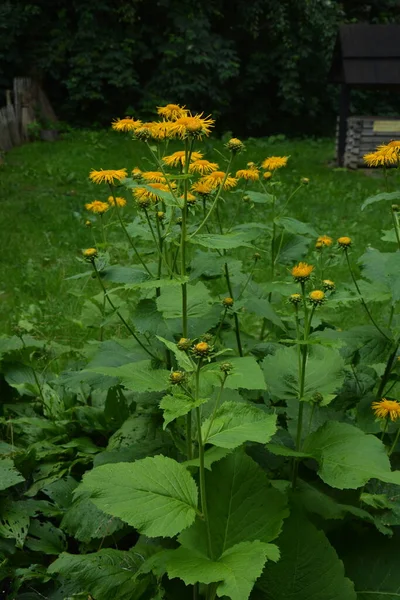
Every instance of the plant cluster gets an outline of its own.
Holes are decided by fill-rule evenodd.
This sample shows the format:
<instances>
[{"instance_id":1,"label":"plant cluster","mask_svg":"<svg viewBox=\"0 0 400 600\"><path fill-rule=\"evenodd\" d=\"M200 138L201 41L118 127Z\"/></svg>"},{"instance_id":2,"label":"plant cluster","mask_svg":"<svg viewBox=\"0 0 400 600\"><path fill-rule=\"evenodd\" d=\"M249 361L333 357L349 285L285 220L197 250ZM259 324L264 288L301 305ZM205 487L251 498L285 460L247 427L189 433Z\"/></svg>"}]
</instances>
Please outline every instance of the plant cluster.
<instances>
[{"instance_id":1,"label":"plant cluster","mask_svg":"<svg viewBox=\"0 0 400 600\"><path fill-rule=\"evenodd\" d=\"M86 205L93 246L83 249L79 260L86 270L75 277L98 284L98 290L83 309L94 336L81 350L35 339L21 328L0 340L2 384L0 462L0 580L6 600L48 599L143 600L201 599L262 600L358 600L372 594L395 597L399 590L395 551L400 517L400 411L399 394L400 298L399 276L400 246L397 213L392 204L393 228L384 232L384 241L398 248L384 253L369 247L359 262L363 275L359 279L351 251L357 242L345 234L337 239L289 216L290 205L298 190L310 183L304 176L288 197L280 181L291 164L289 156L266 156L260 165L250 161L240 170L234 164L247 149L240 139L230 138L218 163L207 160L202 142L213 131L214 119L171 104L158 108L158 120L145 122L129 117L115 120L112 129L141 140L152 167L93 169L89 176L97 197ZM342 330L341 309L349 306L364 315L366 324ZM367 198L362 208L400 198L398 191ZM351 282L335 281L335 268L345 262ZM238 214L244 205L251 220L239 223Z\"/></svg>"}]
</instances>

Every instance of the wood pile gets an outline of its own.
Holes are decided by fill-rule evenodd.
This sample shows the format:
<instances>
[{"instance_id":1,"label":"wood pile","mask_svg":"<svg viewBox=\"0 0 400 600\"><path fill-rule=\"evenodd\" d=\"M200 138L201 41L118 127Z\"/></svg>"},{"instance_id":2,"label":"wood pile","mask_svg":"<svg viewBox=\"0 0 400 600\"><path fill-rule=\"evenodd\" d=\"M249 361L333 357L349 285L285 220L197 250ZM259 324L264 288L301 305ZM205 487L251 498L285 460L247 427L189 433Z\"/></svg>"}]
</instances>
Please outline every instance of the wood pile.
<instances>
[{"instance_id":1,"label":"wood pile","mask_svg":"<svg viewBox=\"0 0 400 600\"><path fill-rule=\"evenodd\" d=\"M348 118L347 123L347 127L346 142L344 158L344 167L351 169L355 169L366 166L363 160L363 156L370 152L374 152L378 145L387 143L395 139L400 139L400 119L387 117L361 116L353 116ZM338 146L338 125L337 123L336 136L336 151Z\"/></svg>"},{"instance_id":2,"label":"wood pile","mask_svg":"<svg viewBox=\"0 0 400 600\"><path fill-rule=\"evenodd\" d=\"M29 125L36 120L41 119L45 119L51 121L58 121L47 97L37 82L29 78L15 78L13 84L13 89L6 92L6 106L0 109L0 151L7 151L29 140Z\"/></svg>"}]
</instances>

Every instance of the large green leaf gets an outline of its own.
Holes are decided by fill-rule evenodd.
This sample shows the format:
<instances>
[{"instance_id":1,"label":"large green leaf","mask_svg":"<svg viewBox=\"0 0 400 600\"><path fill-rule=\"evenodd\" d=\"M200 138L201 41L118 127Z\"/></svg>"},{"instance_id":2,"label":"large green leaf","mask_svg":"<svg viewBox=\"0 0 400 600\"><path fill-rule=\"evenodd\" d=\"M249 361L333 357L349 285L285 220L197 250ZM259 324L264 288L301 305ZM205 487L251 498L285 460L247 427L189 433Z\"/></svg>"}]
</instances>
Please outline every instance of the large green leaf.
<instances>
[{"instance_id":1,"label":"large green leaf","mask_svg":"<svg viewBox=\"0 0 400 600\"><path fill-rule=\"evenodd\" d=\"M15 469L14 464L12 459L8 458L2 458L0 461L0 490L4 490L17 484L24 481L24 477Z\"/></svg>"},{"instance_id":2,"label":"large green leaf","mask_svg":"<svg viewBox=\"0 0 400 600\"><path fill-rule=\"evenodd\" d=\"M68 509L65 513L61 522L60 527L73 537L82 542L89 543L91 539L101 539L112 534L122 528L124 525L118 518L111 517L100 510L97 507L92 501L82 496L75 501Z\"/></svg>"},{"instance_id":3,"label":"large green leaf","mask_svg":"<svg viewBox=\"0 0 400 600\"><path fill-rule=\"evenodd\" d=\"M66 580L75 583L75 592L86 592L86 598L88 593L98 600L109 600L113 598L120 600L134 600L138 598L136 581L136 573L143 561L142 554L134 549L128 552L111 549L104 549L94 553L83 555L75 555L63 553L50 565L48 572L52 574L58 573Z\"/></svg>"},{"instance_id":4,"label":"large green leaf","mask_svg":"<svg viewBox=\"0 0 400 600\"><path fill-rule=\"evenodd\" d=\"M251 229L247 231L231 231L230 233L222 234L198 234L194 237L190 239L191 243L203 246L207 248L216 249L234 249L240 247L253 247L252 241L260 235L261 231L257 229Z\"/></svg>"},{"instance_id":5,"label":"large green leaf","mask_svg":"<svg viewBox=\"0 0 400 600\"><path fill-rule=\"evenodd\" d=\"M163 397L160 403L160 407L163 411L164 421L164 430L168 424L179 417L183 416L190 412L193 409L207 402L209 400L200 398L196 400L185 394L176 391L172 394L169 394Z\"/></svg>"},{"instance_id":6,"label":"large green leaf","mask_svg":"<svg viewBox=\"0 0 400 600\"><path fill-rule=\"evenodd\" d=\"M315 432L306 438L303 448L304 452L311 454L320 464L319 475L324 482L333 487L341 489L354 489L365 485L370 479L374 478L390 483L396 483L400 485L400 471L391 472L390 462L382 442L374 436L366 434L354 426L344 423L330 421L326 423Z\"/></svg>"},{"instance_id":7,"label":"large green leaf","mask_svg":"<svg viewBox=\"0 0 400 600\"><path fill-rule=\"evenodd\" d=\"M232 449L237 447L246 441L250 441L262 443L267 443L276 431L276 415L267 414L262 410L253 405L233 402L224 402L217 411L210 428L211 418L207 419L202 426L202 430L204 443L208 443L218 446Z\"/></svg>"},{"instance_id":8,"label":"large green leaf","mask_svg":"<svg viewBox=\"0 0 400 600\"><path fill-rule=\"evenodd\" d=\"M256 541L269 542L275 539L280 533L283 521L288 514L286 497L277 490L272 487L261 467L242 451L239 450L216 463L211 471L206 474L207 501L210 529L212 533L212 548L214 557L219 557L229 548L243 541ZM207 555L207 540L204 521L198 519L191 527L180 534L179 541L184 547L194 550L199 550Z\"/></svg>"},{"instance_id":9,"label":"large green leaf","mask_svg":"<svg viewBox=\"0 0 400 600\"><path fill-rule=\"evenodd\" d=\"M368 248L359 260L363 270L363 275L372 282L376 282L390 290L394 303L400 299L400 279L399 275L400 269L400 252L383 253L373 248Z\"/></svg>"},{"instance_id":10,"label":"large green leaf","mask_svg":"<svg viewBox=\"0 0 400 600\"><path fill-rule=\"evenodd\" d=\"M304 388L303 399L309 400L316 393L321 394L323 398L322 404L328 404L332 399L334 394L340 389L345 376L343 359L336 349L323 346L312 346L309 351L309 355L307 359ZM298 363L298 349L293 347L287 347L279 350L273 355L266 356L262 364L268 389L274 397L289 400L300 396L300 379Z\"/></svg>"},{"instance_id":11,"label":"large green leaf","mask_svg":"<svg viewBox=\"0 0 400 600\"><path fill-rule=\"evenodd\" d=\"M266 386L262 370L254 357L229 357L220 362L229 362L233 367L225 383L225 388L230 389L238 389L259 390L266 389ZM219 367L221 363L212 363L203 368L202 372L208 380L219 386L221 381L221 372Z\"/></svg>"},{"instance_id":12,"label":"large green leaf","mask_svg":"<svg viewBox=\"0 0 400 600\"><path fill-rule=\"evenodd\" d=\"M196 550L190 550L181 547L176 550L167 552L165 556L165 565L169 578L177 577L183 580L186 585L193 585L199 582L207 584L220 582L217 588L218 597L226 596L232 600L247 600L256 580L260 575L267 559L275 561L279 559L279 552L276 546L258 541L240 543L229 549L216 561L211 560Z\"/></svg>"},{"instance_id":13,"label":"large green leaf","mask_svg":"<svg viewBox=\"0 0 400 600\"><path fill-rule=\"evenodd\" d=\"M15 539L17 548L22 548L29 529L30 519L27 509L24 502L17 502L9 500L6 500L0 504L0 537L8 539Z\"/></svg>"},{"instance_id":14,"label":"large green leaf","mask_svg":"<svg viewBox=\"0 0 400 600\"><path fill-rule=\"evenodd\" d=\"M169 371L162 369L153 369L150 360L144 360L127 364L117 367L94 367L89 370L93 372L117 378L126 388L137 392L160 391L166 390L169 386Z\"/></svg>"},{"instance_id":15,"label":"large green leaf","mask_svg":"<svg viewBox=\"0 0 400 600\"><path fill-rule=\"evenodd\" d=\"M279 226L286 230L287 232L292 234L307 235L317 238L319 234L317 232L313 227L307 224L290 217L280 217L275 219L275 223Z\"/></svg>"},{"instance_id":16,"label":"large green leaf","mask_svg":"<svg viewBox=\"0 0 400 600\"><path fill-rule=\"evenodd\" d=\"M187 294L188 298L187 309L187 314L189 318L202 317L209 311L212 300L211 296L206 286L201 282L187 285ZM161 294L157 299L157 305L158 309L163 315L164 319L173 319L182 317L182 295L181 288L173 287L161 289Z\"/></svg>"},{"instance_id":17,"label":"large green leaf","mask_svg":"<svg viewBox=\"0 0 400 600\"><path fill-rule=\"evenodd\" d=\"M66 541L64 533L50 522L42 522L36 519L31 522L27 538L25 544L26 547L33 551L51 555L58 555L66 549Z\"/></svg>"},{"instance_id":18,"label":"large green leaf","mask_svg":"<svg viewBox=\"0 0 400 600\"><path fill-rule=\"evenodd\" d=\"M106 513L120 518L149 537L173 536L194 522L197 509L197 486L185 467L173 460L162 455L143 459L131 464L127 463L104 465L94 469L86 474L77 492L89 493L92 501L98 508Z\"/></svg>"},{"instance_id":19,"label":"large green leaf","mask_svg":"<svg viewBox=\"0 0 400 600\"><path fill-rule=\"evenodd\" d=\"M372 204L377 202L386 201L388 204L400 199L400 191L393 192L385 192L374 195L367 198L363 203L360 210L364 210L368 206Z\"/></svg>"},{"instance_id":20,"label":"large green leaf","mask_svg":"<svg viewBox=\"0 0 400 600\"><path fill-rule=\"evenodd\" d=\"M286 330L285 326L281 319L278 317L267 298L261 298L254 296L246 296L245 306L246 312L252 313L258 316L266 319L281 329Z\"/></svg>"},{"instance_id":21,"label":"large green leaf","mask_svg":"<svg viewBox=\"0 0 400 600\"><path fill-rule=\"evenodd\" d=\"M137 268L118 265L114 265L104 268L100 273L100 277L106 281L109 281L115 283L139 283L145 281L149 279L149 274L142 269Z\"/></svg>"},{"instance_id":22,"label":"large green leaf","mask_svg":"<svg viewBox=\"0 0 400 600\"><path fill-rule=\"evenodd\" d=\"M257 587L266 593L266 600L356 600L356 595L351 581L345 577L344 568L336 553L323 532L310 523L303 514L295 513L286 521L281 535L278 540L281 556L280 561L276 564L267 564L263 574L257 583Z\"/></svg>"}]
</instances>

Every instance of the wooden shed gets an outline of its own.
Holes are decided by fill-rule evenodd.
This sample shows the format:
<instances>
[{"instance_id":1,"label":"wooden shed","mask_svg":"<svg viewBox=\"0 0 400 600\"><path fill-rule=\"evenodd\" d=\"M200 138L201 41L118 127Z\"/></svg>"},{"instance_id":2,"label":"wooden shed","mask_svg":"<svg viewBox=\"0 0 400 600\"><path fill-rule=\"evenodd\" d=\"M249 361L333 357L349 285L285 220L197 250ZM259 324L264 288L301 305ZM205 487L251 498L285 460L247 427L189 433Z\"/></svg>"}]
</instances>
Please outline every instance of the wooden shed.
<instances>
[{"instance_id":1,"label":"wooden shed","mask_svg":"<svg viewBox=\"0 0 400 600\"><path fill-rule=\"evenodd\" d=\"M374 90L391 90L399 95L400 101L400 24L382 25L357 24L340 26L335 46L330 74L330 81L341 85L339 119L337 141L337 155L339 165L343 166L345 162L347 145L351 144L353 155L357 147L353 140L349 139L348 123L351 92L354 88ZM386 119L382 117L367 117L367 129L366 134L369 140L364 140L362 123L358 135L363 151L370 141L371 146L365 151L373 151L378 143L382 143L400 135L400 114L398 119ZM374 127L375 119L379 125ZM356 117L361 122L363 117ZM394 131L389 131L392 126Z\"/></svg>"}]
</instances>

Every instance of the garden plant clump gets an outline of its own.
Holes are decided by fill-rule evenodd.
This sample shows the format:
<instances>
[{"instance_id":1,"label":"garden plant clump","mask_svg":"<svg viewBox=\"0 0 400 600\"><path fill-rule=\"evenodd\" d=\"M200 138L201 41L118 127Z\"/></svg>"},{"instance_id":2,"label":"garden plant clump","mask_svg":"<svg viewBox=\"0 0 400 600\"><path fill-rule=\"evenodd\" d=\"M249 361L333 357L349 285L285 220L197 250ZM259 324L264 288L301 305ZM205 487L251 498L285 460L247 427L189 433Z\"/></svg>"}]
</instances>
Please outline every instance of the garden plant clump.
<instances>
[{"instance_id":1,"label":"garden plant clump","mask_svg":"<svg viewBox=\"0 0 400 600\"><path fill-rule=\"evenodd\" d=\"M81 272L74 277L84 285L97 283L97 293L83 306L92 335L82 349L35 338L19 327L12 336L0 338L2 389L0 484L0 577L3 597L18 600L48 599L143 600L197 599L350 600L399 596L400 590L396 552L400 522L399 417L400 276L399 192L389 191L367 198L360 209L373 211L375 202L387 208L389 228L383 232L384 253L369 246L356 264L352 253L357 241L344 232L338 239L290 216L296 194L310 182L303 176L289 195L282 183L291 161L289 156L267 156L259 165L247 157L246 168L236 168L247 147L238 138L230 138L217 162L207 160L204 143L213 130L213 119L174 104L158 108L158 120L147 123L128 117L113 122L113 129L141 141L153 161L127 168L96 168L89 173L95 196L85 206L94 243L80 252ZM399 143L393 142L365 158L369 165L387 168L399 164ZM343 330L341 313L350 306L362 324ZM339 281L335 275L345 264L349 279ZM244 207L249 221L240 222Z\"/></svg>"}]
</instances>

